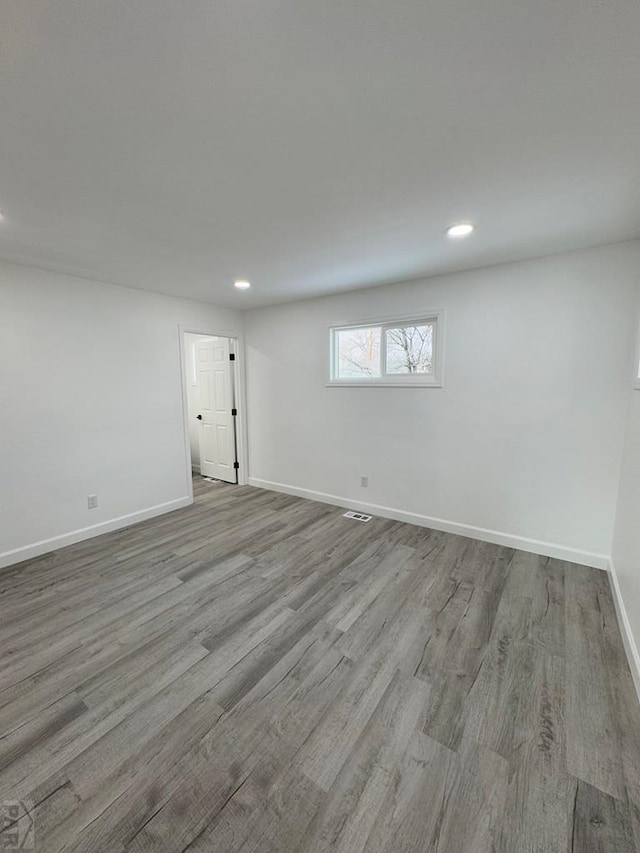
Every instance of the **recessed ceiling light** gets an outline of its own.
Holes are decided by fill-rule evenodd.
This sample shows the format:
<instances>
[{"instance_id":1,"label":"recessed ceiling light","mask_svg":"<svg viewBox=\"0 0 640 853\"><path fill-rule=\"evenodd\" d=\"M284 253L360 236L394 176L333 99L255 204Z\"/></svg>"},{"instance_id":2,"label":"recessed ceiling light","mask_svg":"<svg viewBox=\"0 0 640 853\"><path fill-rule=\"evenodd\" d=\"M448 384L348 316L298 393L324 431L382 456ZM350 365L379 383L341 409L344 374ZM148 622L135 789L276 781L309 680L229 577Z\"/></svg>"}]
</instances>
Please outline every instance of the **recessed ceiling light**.
<instances>
[{"instance_id":1,"label":"recessed ceiling light","mask_svg":"<svg viewBox=\"0 0 640 853\"><path fill-rule=\"evenodd\" d=\"M452 238L460 238L468 236L474 231L474 225L470 223L457 223L450 226L447 230L447 235Z\"/></svg>"},{"instance_id":2,"label":"recessed ceiling light","mask_svg":"<svg viewBox=\"0 0 640 853\"><path fill-rule=\"evenodd\" d=\"M251 285L249 281L243 280L238 280L234 282L234 287L241 290L249 289Z\"/></svg>"}]
</instances>

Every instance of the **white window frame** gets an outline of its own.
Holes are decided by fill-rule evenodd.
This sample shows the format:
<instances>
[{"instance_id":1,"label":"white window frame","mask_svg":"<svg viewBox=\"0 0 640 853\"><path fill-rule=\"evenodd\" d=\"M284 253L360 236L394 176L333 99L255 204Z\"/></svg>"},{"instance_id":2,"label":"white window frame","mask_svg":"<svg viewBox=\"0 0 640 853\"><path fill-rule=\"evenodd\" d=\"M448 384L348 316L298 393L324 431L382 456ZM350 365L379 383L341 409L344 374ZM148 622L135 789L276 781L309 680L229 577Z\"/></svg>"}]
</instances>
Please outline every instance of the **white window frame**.
<instances>
[{"instance_id":1,"label":"white window frame","mask_svg":"<svg viewBox=\"0 0 640 853\"><path fill-rule=\"evenodd\" d=\"M444 352L444 310L432 310L405 316L397 316L364 320L346 323L333 323L329 325L329 358L327 387L392 387L415 388L441 388L443 384ZM434 324L433 359L433 374L385 374L386 362L385 331L388 329L416 325ZM384 374L380 377L339 379L338 374L338 352L336 344L337 332L353 329L372 328L381 328L381 369Z\"/></svg>"}]
</instances>

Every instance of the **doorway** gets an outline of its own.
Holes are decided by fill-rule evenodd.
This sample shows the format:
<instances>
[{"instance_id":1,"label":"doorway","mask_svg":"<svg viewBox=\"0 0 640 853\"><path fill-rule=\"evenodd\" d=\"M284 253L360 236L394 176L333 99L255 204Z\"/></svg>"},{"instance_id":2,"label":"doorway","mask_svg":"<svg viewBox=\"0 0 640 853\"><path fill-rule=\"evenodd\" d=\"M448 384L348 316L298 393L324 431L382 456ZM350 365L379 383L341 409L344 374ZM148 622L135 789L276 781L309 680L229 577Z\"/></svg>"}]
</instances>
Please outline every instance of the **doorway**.
<instances>
[{"instance_id":1,"label":"doorway","mask_svg":"<svg viewBox=\"0 0 640 853\"><path fill-rule=\"evenodd\" d=\"M237 427L238 407L237 401L238 385L236 366L237 339L227 337L184 332L184 358L188 439L191 461L191 470L203 477L234 484L238 484L238 431Z\"/></svg>"}]
</instances>

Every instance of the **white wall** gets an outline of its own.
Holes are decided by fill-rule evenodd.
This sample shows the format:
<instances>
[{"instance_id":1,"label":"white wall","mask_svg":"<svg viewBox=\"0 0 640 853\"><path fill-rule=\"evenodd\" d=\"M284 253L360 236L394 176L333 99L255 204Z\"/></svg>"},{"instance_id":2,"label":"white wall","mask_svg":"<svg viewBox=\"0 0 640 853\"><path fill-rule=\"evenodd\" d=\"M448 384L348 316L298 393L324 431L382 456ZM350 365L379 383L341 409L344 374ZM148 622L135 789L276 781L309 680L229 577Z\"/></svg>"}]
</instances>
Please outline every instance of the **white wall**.
<instances>
[{"instance_id":1,"label":"white wall","mask_svg":"<svg viewBox=\"0 0 640 853\"><path fill-rule=\"evenodd\" d=\"M629 404L626 421L626 427L612 554L612 562L624 610L621 621L633 638L634 647L628 649L631 658L635 659L632 669L640 695L640 658L637 653L640 646L640 391L632 388L631 362L627 374L629 393ZM637 274L640 280L640 263ZM632 365L637 367L637 361Z\"/></svg>"},{"instance_id":2,"label":"white wall","mask_svg":"<svg viewBox=\"0 0 640 853\"><path fill-rule=\"evenodd\" d=\"M636 635L640 639L640 524L640 390L632 393L621 478L624 424L629 397L629 354L634 335L636 290L640 268L640 242L537 260L248 312L250 462L253 481L324 493L353 506L372 504L416 515L415 521L438 521L489 539L493 530L537 551L556 545L569 559L611 554L615 509L620 486L614 558ZM14 265L0 264L0 565L61 545L94 524L100 533L117 519L135 520L149 511L182 503L188 498L180 379L178 325L239 336L243 320L236 312ZM326 388L328 324L446 308L446 364L443 390ZM100 507L87 511L86 496L97 492ZM359 488L360 473L371 477L368 490Z\"/></svg>"},{"instance_id":3,"label":"white wall","mask_svg":"<svg viewBox=\"0 0 640 853\"><path fill-rule=\"evenodd\" d=\"M187 502L188 491L179 349L179 325L237 336L242 328L238 312L8 264L0 264L0 564L15 562L80 537L84 527L103 525L93 532L103 532L124 516L132 522L151 512ZM87 510L87 495L98 494L99 508Z\"/></svg>"},{"instance_id":4,"label":"white wall","mask_svg":"<svg viewBox=\"0 0 640 853\"><path fill-rule=\"evenodd\" d=\"M630 243L312 300L249 312L246 317L251 482L325 494L353 506L377 505L396 512L413 513L417 521L603 566L611 550L628 384L628 361L634 333L633 311L640 258L640 242ZM328 325L440 309L446 309L444 389L366 388L327 388ZM369 489L360 488L359 475L369 474Z\"/></svg>"}]
</instances>

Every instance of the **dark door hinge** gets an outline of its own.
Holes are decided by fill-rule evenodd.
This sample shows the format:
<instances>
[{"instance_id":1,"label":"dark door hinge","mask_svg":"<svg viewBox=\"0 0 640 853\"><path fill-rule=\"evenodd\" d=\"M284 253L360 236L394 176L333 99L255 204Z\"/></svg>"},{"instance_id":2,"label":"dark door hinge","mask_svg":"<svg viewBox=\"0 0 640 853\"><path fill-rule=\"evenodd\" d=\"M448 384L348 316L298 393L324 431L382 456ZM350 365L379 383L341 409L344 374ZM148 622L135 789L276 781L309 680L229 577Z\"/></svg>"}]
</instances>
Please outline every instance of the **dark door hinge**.
<instances>
[{"instance_id":1,"label":"dark door hinge","mask_svg":"<svg viewBox=\"0 0 640 853\"><path fill-rule=\"evenodd\" d=\"M235 361L235 353L230 353L229 356L230 361Z\"/></svg>"},{"instance_id":2,"label":"dark door hinge","mask_svg":"<svg viewBox=\"0 0 640 853\"><path fill-rule=\"evenodd\" d=\"M232 416L237 416L238 412L237 408L232 408L231 413Z\"/></svg>"},{"instance_id":3,"label":"dark door hinge","mask_svg":"<svg viewBox=\"0 0 640 853\"><path fill-rule=\"evenodd\" d=\"M234 463L234 469L239 469L239 462L237 461L235 462Z\"/></svg>"}]
</instances>

